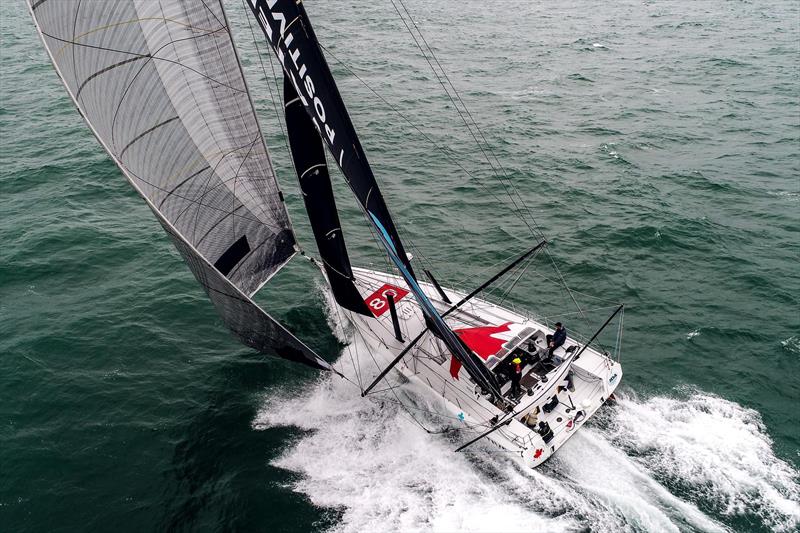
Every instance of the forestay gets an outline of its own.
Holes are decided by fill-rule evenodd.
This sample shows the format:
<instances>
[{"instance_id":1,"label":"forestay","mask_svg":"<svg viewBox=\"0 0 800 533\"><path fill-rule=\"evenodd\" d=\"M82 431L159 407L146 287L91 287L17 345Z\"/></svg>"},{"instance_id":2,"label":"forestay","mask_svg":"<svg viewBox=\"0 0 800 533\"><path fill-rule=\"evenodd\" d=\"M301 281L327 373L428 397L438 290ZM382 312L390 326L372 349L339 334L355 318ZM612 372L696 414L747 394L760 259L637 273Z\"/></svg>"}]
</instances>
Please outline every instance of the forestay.
<instances>
[{"instance_id":1,"label":"forestay","mask_svg":"<svg viewBox=\"0 0 800 533\"><path fill-rule=\"evenodd\" d=\"M79 0L29 0L31 12L58 73L92 131L155 214L212 300L226 324L246 345L320 368L331 367L254 304L249 297L295 254L295 240L249 95L220 0L193 1L109 0L88 2Z\"/></svg>"}]
</instances>

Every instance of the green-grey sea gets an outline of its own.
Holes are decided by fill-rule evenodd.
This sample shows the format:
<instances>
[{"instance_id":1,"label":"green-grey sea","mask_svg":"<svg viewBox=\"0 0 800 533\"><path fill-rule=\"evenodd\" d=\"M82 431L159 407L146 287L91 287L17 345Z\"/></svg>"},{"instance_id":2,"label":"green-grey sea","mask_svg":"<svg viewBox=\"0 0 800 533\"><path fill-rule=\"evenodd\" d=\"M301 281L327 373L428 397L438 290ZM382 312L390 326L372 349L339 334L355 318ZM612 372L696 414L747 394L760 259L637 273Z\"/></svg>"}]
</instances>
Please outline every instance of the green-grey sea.
<instances>
[{"instance_id":1,"label":"green-grey sea","mask_svg":"<svg viewBox=\"0 0 800 533\"><path fill-rule=\"evenodd\" d=\"M395 404L362 398L348 382L237 345L148 209L89 132L57 78L22 0L0 2L0 532L58 531L583 531L797 531L800 526L800 6L796 0L764 1L476 2L309 0L305 4L397 223L416 257L429 259L441 284L474 287L491 274L494 265L532 245L533 237L507 200L510 181L549 240L549 251L590 319L565 314L568 328L589 335L618 301L626 304L621 359L625 373L616 403L604 409L541 468L529 473L486 445L456 455L457 434L427 434ZM353 341L325 302L320 275L308 262L297 258L273 280L257 300L330 361L337 361ZM225 0L249 83L301 246L316 253L273 103L279 100L264 44L260 62L241 0ZM490 169L394 9L407 6L508 175L508 183ZM508 302L539 312L564 297L543 254L514 286ZM354 264L385 266L340 175L333 177ZM357 78L419 128L410 125ZM446 157L434 144L452 149Z\"/></svg>"}]
</instances>

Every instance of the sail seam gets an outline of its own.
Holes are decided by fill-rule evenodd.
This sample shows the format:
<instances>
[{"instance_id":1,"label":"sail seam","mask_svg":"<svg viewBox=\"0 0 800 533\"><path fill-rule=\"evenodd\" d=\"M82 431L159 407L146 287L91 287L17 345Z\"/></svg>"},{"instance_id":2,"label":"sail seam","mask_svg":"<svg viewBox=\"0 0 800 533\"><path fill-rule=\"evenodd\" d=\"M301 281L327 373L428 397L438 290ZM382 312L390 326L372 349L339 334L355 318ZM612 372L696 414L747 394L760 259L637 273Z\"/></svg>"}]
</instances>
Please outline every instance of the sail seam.
<instances>
[{"instance_id":1,"label":"sail seam","mask_svg":"<svg viewBox=\"0 0 800 533\"><path fill-rule=\"evenodd\" d=\"M173 187L161 201L158 206L159 210L163 205L170 197L174 195L179 197L183 197L180 195L175 195L175 191L177 190L193 178L199 175L203 172L207 170L211 169L210 165L207 165L202 168L194 173L190 175Z\"/></svg>"},{"instance_id":2,"label":"sail seam","mask_svg":"<svg viewBox=\"0 0 800 533\"><path fill-rule=\"evenodd\" d=\"M191 41L203 37L212 35L221 30L214 30L207 33L175 40L171 39L157 50L150 54L151 59L159 59L179 66L179 67L188 69L209 80L228 87L235 91L238 89L216 80L193 68L187 66L179 62L164 58L158 57L157 54L172 44L174 50L176 42ZM145 63L130 80L121 96L117 105L111 125L111 142L115 145L114 137L115 127L118 114L127 96L129 91L138 77L149 63ZM177 112L173 101L172 108ZM79 45L82 43L73 43ZM228 29L224 27L220 29ZM155 67L157 71L159 67Z\"/></svg>"},{"instance_id":3,"label":"sail seam","mask_svg":"<svg viewBox=\"0 0 800 533\"><path fill-rule=\"evenodd\" d=\"M198 27L165 17L137 17L137 18L97 27L74 36L73 40L82 38L93 33L125 25L137 23L141 24L144 21L158 21L169 22L183 26L189 29L209 33L215 33L222 29L228 30L227 26L224 25L220 28L215 29ZM73 44L80 44L76 42Z\"/></svg>"},{"instance_id":4,"label":"sail seam","mask_svg":"<svg viewBox=\"0 0 800 533\"><path fill-rule=\"evenodd\" d=\"M216 170L222 163L226 157L238 151L253 146L252 142L232 149L222 157L220 159L215 165L212 170L212 174L216 174ZM206 188L203 193L196 199L188 199L193 203L200 205L205 205L202 202L206 194L217 189L219 187L225 185L226 180L219 179L220 182L209 190ZM175 218L175 222L193 206L189 205L184 208ZM220 208L214 208L227 213L227 210L224 211Z\"/></svg>"},{"instance_id":5,"label":"sail seam","mask_svg":"<svg viewBox=\"0 0 800 533\"><path fill-rule=\"evenodd\" d=\"M237 211L243 208L246 208L246 204L240 203L241 204L232 211L226 213L226 217L222 217L213 224L200 238L195 241L195 245L199 246L202 241L212 233L214 229L215 229L229 217L233 215Z\"/></svg>"},{"instance_id":6,"label":"sail seam","mask_svg":"<svg viewBox=\"0 0 800 533\"><path fill-rule=\"evenodd\" d=\"M159 123L138 135L133 139L121 150L119 154L119 158L121 159L125 152L135 143L140 140L145 136L151 133L157 129L174 121L178 119L178 115L173 117Z\"/></svg>"},{"instance_id":7,"label":"sail seam","mask_svg":"<svg viewBox=\"0 0 800 533\"><path fill-rule=\"evenodd\" d=\"M193 206L198 206L210 209L230 215L230 211L212 205L193 198L188 197L174 192L171 193L162 187L153 182L147 180L136 174L129 169L125 168L125 171L135 178L137 180L153 188L170 194L170 196L176 196L192 204L185 209L187 210ZM260 224L273 230L274 228L260 219L239 215L240 217Z\"/></svg>"},{"instance_id":8,"label":"sail seam","mask_svg":"<svg viewBox=\"0 0 800 533\"><path fill-rule=\"evenodd\" d=\"M257 142L256 138L250 145L247 152L242 159L242 160L233 177L224 180L220 179L221 184L224 184L227 188L227 182L233 180L233 187L235 192L235 185L242 167L252 151ZM207 179L202 193L200 197L201 201L211 190L215 189L220 185L216 185L209 190L208 185L209 179ZM195 214L195 225L193 231L193 238L197 229L197 224L199 217L199 210ZM236 198L234 191L233 198ZM233 215L232 211L229 215Z\"/></svg>"},{"instance_id":9,"label":"sail seam","mask_svg":"<svg viewBox=\"0 0 800 533\"><path fill-rule=\"evenodd\" d=\"M148 54L136 57L127 59L123 61L113 64L98 71L91 75L83 81L79 87L76 92L76 98L80 97L80 94L88 82L101 75L113 69L142 59L152 57Z\"/></svg>"},{"instance_id":10,"label":"sail seam","mask_svg":"<svg viewBox=\"0 0 800 533\"><path fill-rule=\"evenodd\" d=\"M46 37L68 44L117 53L134 55L139 56L144 56L148 55L135 52L88 44L61 38L40 30L41 34ZM150 54L149 59L163 61L174 64L183 68L190 70L214 83L218 84L238 93L245 92L240 89L233 87L181 63L180 62ZM194 39L211 35L227 28L220 28L220 29L187 38L188 39ZM165 46L169 45L175 43L166 43Z\"/></svg>"}]
</instances>

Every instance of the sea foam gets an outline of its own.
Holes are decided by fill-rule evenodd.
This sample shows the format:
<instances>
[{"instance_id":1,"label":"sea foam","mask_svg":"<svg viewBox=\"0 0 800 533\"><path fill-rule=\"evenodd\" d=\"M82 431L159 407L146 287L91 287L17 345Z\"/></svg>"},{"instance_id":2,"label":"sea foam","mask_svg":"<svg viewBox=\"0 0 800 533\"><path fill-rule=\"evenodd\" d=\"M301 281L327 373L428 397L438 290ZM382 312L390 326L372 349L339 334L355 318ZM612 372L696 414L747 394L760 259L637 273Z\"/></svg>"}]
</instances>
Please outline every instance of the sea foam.
<instances>
[{"instance_id":1,"label":"sea foam","mask_svg":"<svg viewBox=\"0 0 800 533\"><path fill-rule=\"evenodd\" d=\"M641 398L625 392L571 439L540 469L527 470L489 444L476 444L466 454L453 451L465 436L449 433L431 434L426 431L443 427L443 419L427 414L438 406L411 383L393 392L362 398L353 382L331 375L321 377L307 390L269 391L253 424L254 428L293 426L307 430L275 459L272 465L301 474L291 487L321 508L336 508L342 515L333 531L571 531L587 529L594 531L727 531L737 519L761 521L763 528L790 532L800 520L797 472L773 453L772 443L757 412L721 398L691 389L675 390L675 397ZM335 333L351 342L337 365L352 381L356 381L347 350L363 352L368 348L330 314Z\"/></svg>"},{"instance_id":2,"label":"sea foam","mask_svg":"<svg viewBox=\"0 0 800 533\"><path fill-rule=\"evenodd\" d=\"M623 396L614 412L610 427L602 436L624 450L659 481L724 516L758 516L768 528L780 531L793 531L800 522L800 489L797 470L774 454L771 441L758 412L722 398L692 389L677 390L675 397L655 397L641 401L632 396Z\"/></svg>"}]
</instances>

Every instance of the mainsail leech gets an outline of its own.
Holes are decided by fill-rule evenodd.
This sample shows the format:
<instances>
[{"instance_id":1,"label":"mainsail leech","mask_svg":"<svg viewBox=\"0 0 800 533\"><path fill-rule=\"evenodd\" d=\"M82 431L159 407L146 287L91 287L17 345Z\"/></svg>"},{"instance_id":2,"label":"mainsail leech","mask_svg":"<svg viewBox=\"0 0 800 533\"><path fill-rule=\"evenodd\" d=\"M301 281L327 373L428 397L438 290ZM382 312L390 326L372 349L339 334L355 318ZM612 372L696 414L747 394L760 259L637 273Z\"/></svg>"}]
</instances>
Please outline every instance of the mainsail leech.
<instances>
[{"instance_id":1,"label":"mainsail leech","mask_svg":"<svg viewBox=\"0 0 800 533\"><path fill-rule=\"evenodd\" d=\"M211 299L226 325L248 346L321 369L332 369L328 364L260 308L248 297L295 254L295 240L250 98L221 2L151 2L147 0L107 0L100 4L77 0L29 1L29 7L44 44L60 78L89 127L135 189L144 198Z\"/></svg>"}]
</instances>

